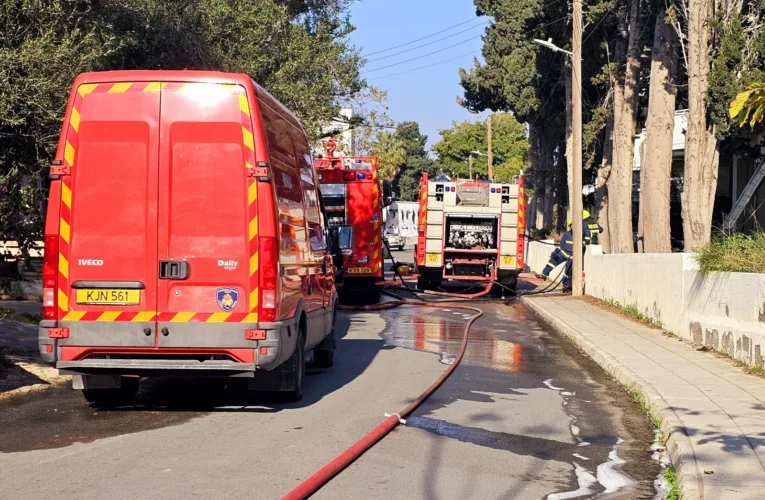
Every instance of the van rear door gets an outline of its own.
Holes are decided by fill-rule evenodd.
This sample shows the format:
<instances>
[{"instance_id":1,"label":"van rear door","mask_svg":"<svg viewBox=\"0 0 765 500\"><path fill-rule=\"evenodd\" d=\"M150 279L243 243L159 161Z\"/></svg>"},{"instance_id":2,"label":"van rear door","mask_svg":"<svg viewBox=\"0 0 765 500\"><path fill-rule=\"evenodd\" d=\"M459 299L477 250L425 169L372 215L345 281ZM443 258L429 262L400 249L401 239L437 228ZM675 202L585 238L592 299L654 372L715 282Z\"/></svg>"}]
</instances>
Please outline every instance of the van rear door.
<instances>
[{"instance_id":1,"label":"van rear door","mask_svg":"<svg viewBox=\"0 0 765 500\"><path fill-rule=\"evenodd\" d=\"M59 249L59 325L70 329L69 345L94 346L145 347L154 345L153 324L156 308L157 214L160 83L125 83L83 84L77 88L67 128L64 161L70 172L62 178Z\"/></svg>"},{"instance_id":2,"label":"van rear door","mask_svg":"<svg viewBox=\"0 0 765 500\"><path fill-rule=\"evenodd\" d=\"M244 86L206 83L170 83L162 89L160 138L159 227L158 336L158 347L230 347L242 344L245 323L257 322L257 289L252 282L257 276L257 220L253 211L257 203L250 203L255 196L247 176L248 166L255 164L253 139L248 100Z\"/></svg>"}]
</instances>

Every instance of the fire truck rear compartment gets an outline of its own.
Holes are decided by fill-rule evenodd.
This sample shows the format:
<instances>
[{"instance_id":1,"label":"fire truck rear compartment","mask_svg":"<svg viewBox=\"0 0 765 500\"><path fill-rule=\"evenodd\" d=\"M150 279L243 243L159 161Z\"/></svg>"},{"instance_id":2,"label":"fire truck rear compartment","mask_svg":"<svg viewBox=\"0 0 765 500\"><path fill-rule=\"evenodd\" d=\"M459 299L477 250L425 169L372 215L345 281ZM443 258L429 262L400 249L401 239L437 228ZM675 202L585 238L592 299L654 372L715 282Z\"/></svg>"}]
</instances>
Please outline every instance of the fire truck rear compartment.
<instances>
[{"instance_id":1,"label":"fire truck rear compartment","mask_svg":"<svg viewBox=\"0 0 765 500\"><path fill-rule=\"evenodd\" d=\"M497 249L499 230L499 217L492 215L482 215L458 214L456 215L446 215L445 221L444 277L457 277L479 279L485 279L493 276L493 272L497 267Z\"/></svg>"}]
</instances>

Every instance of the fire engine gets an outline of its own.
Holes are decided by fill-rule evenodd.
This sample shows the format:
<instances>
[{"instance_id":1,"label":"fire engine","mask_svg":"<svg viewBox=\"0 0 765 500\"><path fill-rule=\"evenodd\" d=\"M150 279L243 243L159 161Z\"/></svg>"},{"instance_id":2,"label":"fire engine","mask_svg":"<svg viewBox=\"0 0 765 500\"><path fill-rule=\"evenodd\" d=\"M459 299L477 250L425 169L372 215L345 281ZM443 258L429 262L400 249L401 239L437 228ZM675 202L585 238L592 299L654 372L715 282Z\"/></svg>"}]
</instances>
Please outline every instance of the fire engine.
<instances>
[{"instance_id":1,"label":"fire engine","mask_svg":"<svg viewBox=\"0 0 765 500\"><path fill-rule=\"evenodd\" d=\"M387 199L383 199L377 168L377 157L368 156L335 156L336 142L331 139L325 142L326 157L314 160L330 233L342 230L347 236L340 236L352 239L351 249L343 250L341 255L335 255L336 275L336 286L343 296L348 297L351 293L364 295L375 302L379 299L379 288L376 283L383 279L382 209Z\"/></svg>"},{"instance_id":2,"label":"fire engine","mask_svg":"<svg viewBox=\"0 0 765 500\"><path fill-rule=\"evenodd\" d=\"M496 183L478 180L429 180L426 173L420 181L420 202L417 245L415 251L415 260L419 274L418 285L420 289L431 288L446 280L475 281L490 281L501 284L493 286L493 293L498 294L515 289L518 277L524 266L525 203L523 189L523 178L519 177L517 183Z\"/></svg>"}]
</instances>

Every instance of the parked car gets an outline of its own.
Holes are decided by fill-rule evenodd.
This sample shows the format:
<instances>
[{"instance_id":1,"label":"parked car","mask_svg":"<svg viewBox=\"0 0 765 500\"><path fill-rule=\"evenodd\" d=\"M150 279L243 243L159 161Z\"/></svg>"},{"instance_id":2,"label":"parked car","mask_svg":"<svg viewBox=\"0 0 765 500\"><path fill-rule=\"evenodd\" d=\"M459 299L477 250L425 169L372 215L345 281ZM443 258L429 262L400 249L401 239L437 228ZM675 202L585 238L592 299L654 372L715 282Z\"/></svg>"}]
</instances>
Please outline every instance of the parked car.
<instances>
[{"instance_id":1,"label":"parked car","mask_svg":"<svg viewBox=\"0 0 765 500\"><path fill-rule=\"evenodd\" d=\"M306 352L313 349L315 364L331 367L336 343L334 324L337 302L331 265L327 266L324 222L313 161L306 136L295 115L246 75L195 71L118 71L82 74L74 82L53 167L45 231L43 317L39 330L40 355L63 373L74 375L74 385L91 403L127 403L137 393L139 377L153 376L245 377L251 388L283 391L296 401L303 395Z\"/></svg>"},{"instance_id":2,"label":"parked car","mask_svg":"<svg viewBox=\"0 0 765 500\"><path fill-rule=\"evenodd\" d=\"M399 251L403 251L406 242L404 238L397 234L385 234L385 240L387 244L390 249L396 249Z\"/></svg>"}]
</instances>

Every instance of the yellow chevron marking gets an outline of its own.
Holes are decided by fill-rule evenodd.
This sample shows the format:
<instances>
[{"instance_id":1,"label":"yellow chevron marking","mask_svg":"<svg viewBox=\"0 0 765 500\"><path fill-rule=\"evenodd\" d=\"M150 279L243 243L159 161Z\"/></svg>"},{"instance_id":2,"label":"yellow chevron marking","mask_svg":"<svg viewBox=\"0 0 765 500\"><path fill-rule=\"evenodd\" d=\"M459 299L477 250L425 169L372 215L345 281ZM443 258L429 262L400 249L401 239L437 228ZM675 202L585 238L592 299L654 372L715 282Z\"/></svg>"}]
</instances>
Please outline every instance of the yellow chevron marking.
<instances>
[{"instance_id":1,"label":"yellow chevron marking","mask_svg":"<svg viewBox=\"0 0 765 500\"><path fill-rule=\"evenodd\" d=\"M60 220L60 234L66 243L70 243L70 227L66 221L62 218Z\"/></svg>"},{"instance_id":2,"label":"yellow chevron marking","mask_svg":"<svg viewBox=\"0 0 765 500\"><path fill-rule=\"evenodd\" d=\"M379 236L376 235L374 238L373 242L376 244L379 242Z\"/></svg>"},{"instance_id":3,"label":"yellow chevron marking","mask_svg":"<svg viewBox=\"0 0 765 500\"><path fill-rule=\"evenodd\" d=\"M82 319L86 314L88 312L84 311L72 311L70 312L69 312L64 316L62 321L78 321Z\"/></svg>"},{"instance_id":4,"label":"yellow chevron marking","mask_svg":"<svg viewBox=\"0 0 765 500\"><path fill-rule=\"evenodd\" d=\"M258 305L258 288L255 288L250 294L249 303L250 311L253 311Z\"/></svg>"},{"instance_id":5,"label":"yellow chevron marking","mask_svg":"<svg viewBox=\"0 0 765 500\"><path fill-rule=\"evenodd\" d=\"M242 94L239 94L239 100L240 110L248 116L250 116L250 110L248 101L246 95Z\"/></svg>"},{"instance_id":6,"label":"yellow chevron marking","mask_svg":"<svg viewBox=\"0 0 765 500\"><path fill-rule=\"evenodd\" d=\"M82 98L94 91L97 87L99 85L95 84L83 84L78 87L78 92Z\"/></svg>"},{"instance_id":7,"label":"yellow chevron marking","mask_svg":"<svg viewBox=\"0 0 765 500\"><path fill-rule=\"evenodd\" d=\"M246 128L242 127L243 144L249 149L254 152L254 141L252 133L248 130Z\"/></svg>"},{"instance_id":8,"label":"yellow chevron marking","mask_svg":"<svg viewBox=\"0 0 765 500\"><path fill-rule=\"evenodd\" d=\"M70 124L75 131L78 132L80 121L80 114L77 109L73 107L71 112L70 119Z\"/></svg>"},{"instance_id":9,"label":"yellow chevron marking","mask_svg":"<svg viewBox=\"0 0 765 500\"><path fill-rule=\"evenodd\" d=\"M250 261L250 276L254 275L258 270L259 264L258 254L256 253L251 256Z\"/></svg>"},{"instance_id":10,"label":"yellow chevron marking","mask_svg":"<svg viewBox=\"0 0 765 500\"><path fill-rule=\"evenodd\" d=\"M98 317L96 321L103 322L109 322L113 321L117 319L121 313L121 311L105 311Z\"/></svg>"},{"instance_id":11,"label":"yellow chevron marking","mask_svg":"<svg viewBox=\"0 0 765 500\"><path fill-rule=\"evenodd\" d=\"M256 313L250 313L241 321L244 322L248 322L246 323L257 322L258 320L258 314Z\"/></svg>"},{"instance_id":12,"label":"yellow chevron marking","mask_svg":"<svg viewBox=\"0 0 765 500\"><path fill-rule=\"evenodd\" d=\"M230 315L231 317L231 313L220 312L216 312L211 315L206 321L206 322L215 323L221 323L225 321Z\"/></svg>"},{"instance_id":13,"label":"yellow chevron marking","mask_svg":"<svg viewBox=\"0 0 765 500\"><path fill-rule=\"evenodd\" d=\"M66 279L69 279L69 265L68 261L64 256L63 254L59 253L59 270Z\"/></svg>"},{"instance_id":14,"label":"yellow chevron marking","mask_svg":"<svg viewBox=\"0 0 765 500\"><path fill-rule=\"evenodd\" d=\"M258 234L258 219L256 215L250 222L249 225L249 240L251 240L257 236Z\"/></svg>"},{"instance_id":15,"label":"yellow chevron marking","mask_svg":"<svg viewBox=\"0 0 765 500\"><path fill-rule=\"evenodd\" d=\"M69 311L68 297L66 293L62 290L59 287L58 292L58 300L59 308L65 311Z\"/></svg>"},{"instance_id":16,"label":"yellow chevron marking","mask_svg":"<svg viewBox=\"0 0 765 500\"><path fill-rule=\"evenodd\" d=\"M71 189L66 184L62 183L62 202L69 208L71 208Z\"/></svg>"},{"instance_id":17,"label":"yellow chevron marking","mask_svg":"<svg viewBox=\"0 0 765 500\"><path fill-rule=\"evenodd\" d=\"M193 312L179 312L169 321L174 323L178 322L187 322L196 314Z\"/></svg>"},{"instance_id":18,"label":"yellow chevron marking","mask_svg":"<svg viewBox=\"0 0 765 500\"><path fill-rule=\"evenodd\" d=\"M147 311L142 311L137 314L131 321L134 322L146 322L150 321L155 317L156 313L157 312Z\"/></svg>"},{"instance_id":19,"label":"yellow chevron marking","mask_svg":"<svg viewBox=\"0 0 765 500\"><path fill-rule=\"evenodd\" d=\"M257 182L253 182L248 188L248 204L252 204L257 198Z\"/></svg>"},{"instance_id":20,"label":"yellow chevron marking","mask_svg":"<svg viewBox=\"0 0 765 500\"><path fill-rule=\"evenodd\" d=\"M143 92L157 92L162 90L167 84L167 82L150 82L143 90Z\"/></svg>"},{"instance_id":21,"label":"yellow chevron marking","mask_svg":"<svg viewBox=\"0 0 765 500\"><path fill-rule=\"evenodd\" d=\"M75 150L74 148L69 141L67 141L65 147L64 157L66 161L69 166L73 166L74 159L75 155Z\"/></svg>"},{"instance_id":22,"label":"yellow chevron marking","mask_svg":"<svg viewBox=\"0 0 765 500\"><path fill-rule=\"evenodd\" d=\"M120 83L116 83L109 89L108 93L122 93L128 90L133 84L132 82L118 82Z\"/></svg>"}]
</instances>

